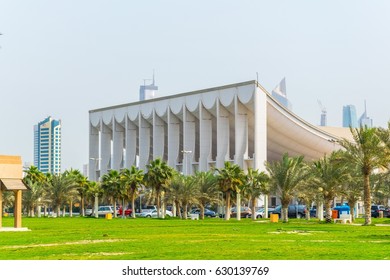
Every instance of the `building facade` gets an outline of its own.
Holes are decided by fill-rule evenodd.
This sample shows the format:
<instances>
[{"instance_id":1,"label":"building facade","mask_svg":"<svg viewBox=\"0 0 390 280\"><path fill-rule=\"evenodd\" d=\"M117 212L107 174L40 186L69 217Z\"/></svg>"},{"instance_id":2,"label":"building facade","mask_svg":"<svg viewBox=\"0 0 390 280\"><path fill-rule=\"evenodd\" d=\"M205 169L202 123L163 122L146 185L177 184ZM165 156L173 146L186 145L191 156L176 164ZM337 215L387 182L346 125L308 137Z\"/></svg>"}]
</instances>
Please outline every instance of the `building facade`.
<instances>
[{"instance_id":1,"label":"building facade","mask_svg":"<svg viewBox=\"0 0 390 280\"><path fill-rule=\"evenodd\" d=\"M34 126L34 164L41 172L46 173L58 174L61 173L61 120L53 120L50 116L45 119Z\"/></svg>"},{"instance_id":2,"label":"building facade","mask_svg":"<svg viewBox=\"0 0 390 280\"><path fill-rule=\"evenodd\" d=\"M158 158L165 160L170 166L186 174L191 174L198 170L206 171L213 167L223 167L226 160L238 165L245 170L249 167L265 171L264 161L279 160L286 151L291 155L304 155L306 159L318 159L338 148L337 137L306 122L291 112L280 103L259 84L254 81L240 83L164 97L93 110L89 111L89 180L98 180L111 169L119 170L135 165L144 171L149 161Z\"/></svg>"},{"instance_id":3,"label":"building facade","mask_svg":"<svg viewBox=\"0 0 390 280\"><path fill-rule=\"evenodd\" d=\"M349 127L356 128L358 127L358 123L357 118L356 109L354 105L345 105L347 106L343 106L343 127Z\"/></svg>"}]
</instances>

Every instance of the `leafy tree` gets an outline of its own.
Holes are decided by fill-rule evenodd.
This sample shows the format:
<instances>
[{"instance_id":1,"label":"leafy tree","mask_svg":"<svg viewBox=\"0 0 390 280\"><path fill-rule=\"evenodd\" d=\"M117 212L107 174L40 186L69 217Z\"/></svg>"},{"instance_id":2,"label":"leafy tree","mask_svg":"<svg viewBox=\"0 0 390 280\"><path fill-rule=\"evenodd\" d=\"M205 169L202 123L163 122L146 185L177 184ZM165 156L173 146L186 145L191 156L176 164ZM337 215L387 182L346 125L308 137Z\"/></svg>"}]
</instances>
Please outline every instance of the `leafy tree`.
<instances>
[{"instance_id":1,"label":"leafy tree","mask_svg":"<svg viewBox=\"0 0 390 280\"><path fill-rule=\"evenodd\" d=\"M266 162L266 168L270 176L270 187L271 191L275 193L280 197L282 206L282 218L283 222L288 222L288 206L291 201L296 195L297 189L304 181L309 175L308 169L307 165L303 162L303 156L289 157L288 153L285 153L281 160L272 162Z\"/></svg>"},{"instance_id":2,"label":"leafy tree","mask_svg":"<svg viewBox=\"0 0 390 280\"><path fill-rule=\"evenodd\" d=\"M364 225L371 225L371 199L370 176L375 169L385 169L389 167L390 157L389 148L384 141L384 135L376 128L361 127L359 128L350 128L351 133L354 141L352 142L346 139L341 139L340 144L346 149L346 157L349 162L357 166L363 178L363 187L365 218Z\"/></svg>"},{"instance_id":3,"label":"leafy tree","mask_svg":"<svg viewBox=\"0 0 390 280\"><path fill-rule=\"evenodd\" d=\"M169 190L170 184L173 174L173 168L167 165L167 163L158 158L150 162L147 166L146 166L148 170L144 177L146 185L152 189L154 193L157 203L157 213L159 219L161 215L161 196L165 191Z\"/></svg>"},{"instance_id":4,"label":"leafy tree","mask_svg":"<svg viewBox=\"0 0 390 280\"><path fill-rule=\"evenodd\" d=\"M224 164L224 168L215 168L216 173L216 178L219 189L221 191L225 194L225 203L226 209L225 220L229 220L230 218L231 198L232 194L239 193L242 186L244 182L244 175L243 171L239 166L235 164L231 164L230 162L226 161ZM241 207L238 204L237 207Z\"/></svg>"}]
</instances>

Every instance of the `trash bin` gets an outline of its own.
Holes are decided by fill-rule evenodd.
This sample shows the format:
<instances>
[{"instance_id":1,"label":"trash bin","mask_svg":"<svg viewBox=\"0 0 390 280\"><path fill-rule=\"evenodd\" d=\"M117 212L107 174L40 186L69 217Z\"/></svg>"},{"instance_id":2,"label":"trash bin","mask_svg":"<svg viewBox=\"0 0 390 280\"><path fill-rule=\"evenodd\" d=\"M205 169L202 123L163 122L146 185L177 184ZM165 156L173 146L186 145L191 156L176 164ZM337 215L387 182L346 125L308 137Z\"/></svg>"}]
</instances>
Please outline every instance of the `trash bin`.
<instances>
[{"instance_id":1,"label":"trash bin","mask_svg":"<svg viewBox=\"0 0 390 280\"><path fill-rule=\"evenodd\" d=\"M277 223L279 218L279 215L277 214L270 214L270 222L273 223Z\"/></svg>"},{"instance_id":2,"label":"trash bin","mask_svg":"<svg viewBox=\"0 0 390 280\"><path fill-rule=\"evenodd\" d=\"M6 211L3 215L4 217L8 217L9 215ZM383 214L382 215L383 217Z\"/></svg>"},{"instance_id":3,"label":"trash bin","mask_svg":"<svg viewBox=\"0 0 390 280\"><path fill-rule=\"evenodd\" d=\"M332 210L332 219L337 219L339 217L338 214L338 210Z\"/></svg>"},{"instance_id":4,"label":"trash bin","mask_svg":"<svg viewBox=\"0 0 390 280\"><path fill-rule=\"evenodd\" d=\"M383 218L383 211L379 211L379 218Z\"/></svg>"},{"instance_id":5,"label":"trash bin","mask_svg":"<svg viewBox=\"0 0 390 280\"><path fill-rule=\"evenodd\" d=\"M110 220L112 219L112 213L106 213L105 215L105 219Z\"/></svg>"}]
</instances>

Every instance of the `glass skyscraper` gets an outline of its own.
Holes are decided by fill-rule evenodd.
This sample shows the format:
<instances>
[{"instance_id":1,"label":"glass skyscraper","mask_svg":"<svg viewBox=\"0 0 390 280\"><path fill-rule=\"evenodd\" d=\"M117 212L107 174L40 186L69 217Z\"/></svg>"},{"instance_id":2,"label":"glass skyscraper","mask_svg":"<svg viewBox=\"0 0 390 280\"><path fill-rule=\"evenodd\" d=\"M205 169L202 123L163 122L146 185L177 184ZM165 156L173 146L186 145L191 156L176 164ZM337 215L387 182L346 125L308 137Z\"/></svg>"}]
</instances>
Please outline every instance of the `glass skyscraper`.
<instances>
[{"instance_id":1,"label":"glass skyscraper","mask_svg":"<svg viewBox=\"0 0 390 280\"><path fill-rule=\"evenodd\" d=\"M356 109L354 105L345 105L347 106L343 106L343 127L348 127L357 128L358 126L357 116L356 113Z\"/></svg>"},{"instance_id":2,"label":"glass skyscraper","mask_svg":"<svg viewBox=\"0 0 390 280\"><path fill-rule=\"evenodd\" d=\"M41 172L46 173L58 174L61 173L61 120L53 120L50 116L45 119L34 126L34 164Z\"/></svg>"}]
</instances>

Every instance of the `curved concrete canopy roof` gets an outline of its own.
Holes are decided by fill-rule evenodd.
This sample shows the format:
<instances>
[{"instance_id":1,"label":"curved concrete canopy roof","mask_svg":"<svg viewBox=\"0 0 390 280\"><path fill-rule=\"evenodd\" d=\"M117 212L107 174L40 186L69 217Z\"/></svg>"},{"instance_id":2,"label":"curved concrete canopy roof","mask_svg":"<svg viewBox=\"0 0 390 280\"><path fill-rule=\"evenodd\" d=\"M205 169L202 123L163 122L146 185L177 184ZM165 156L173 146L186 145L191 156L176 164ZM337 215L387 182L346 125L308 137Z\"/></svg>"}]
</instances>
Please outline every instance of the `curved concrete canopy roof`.
<instances>
[{"instance_id":1,"label":"curved concrete canopy roof","mask_svg":"<svg viewBox=\"0 0 390 280\"><path fill-rule=\"evenodd\" d=\"M102 122L107 125L111 124L113 117L119 123L123 122L126 113L131 121L138 119L140 113L145 120L152 116L153 107L158 116L163 118L167 115L167 110L171 110L174 114L180 114L183 108L182 104L186 104L187 109L194 113L198 108L199 102L202 102L203 106L212 113L216 105L216 100L228 109L231 108L234 101L234 96L237 95L239 101L251 111L253 110L253 96L256 92L265 94L267 99L267 161L279 160L286 151L292 156L301 155L305 156L305 160L315 160L323 156L341 148L337 141L340 137L311 124L307 122L281 105L259 84L255 80L246 82L208 89L168 96L137 102L93 110L90 111L90 121L91 125L96 127Z\"/></svg>"}]
</instances>

